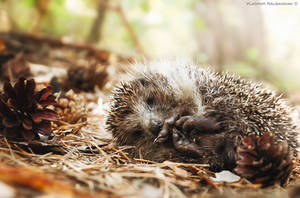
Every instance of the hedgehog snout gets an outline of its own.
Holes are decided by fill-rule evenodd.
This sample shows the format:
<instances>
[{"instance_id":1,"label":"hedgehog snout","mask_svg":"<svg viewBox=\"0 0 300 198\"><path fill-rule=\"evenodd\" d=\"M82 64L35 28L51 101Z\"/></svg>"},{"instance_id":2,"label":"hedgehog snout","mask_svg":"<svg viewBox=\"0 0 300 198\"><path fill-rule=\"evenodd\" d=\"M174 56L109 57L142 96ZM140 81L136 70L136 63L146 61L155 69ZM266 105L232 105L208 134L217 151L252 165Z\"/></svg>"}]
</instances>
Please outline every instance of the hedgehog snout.
<instances>
[{"instance_id":1,"label":"hedgehog snout","mask_svg":"<svg viewBox=\"0 0 300 198\"><path fill-rule=\"evenodd\" d=\"M161 120L155 119L150 119L149 125L149 129L152 134L156 136L157 136L160 130L162 129L163 123Z\"/></svg>"}]
</instances>

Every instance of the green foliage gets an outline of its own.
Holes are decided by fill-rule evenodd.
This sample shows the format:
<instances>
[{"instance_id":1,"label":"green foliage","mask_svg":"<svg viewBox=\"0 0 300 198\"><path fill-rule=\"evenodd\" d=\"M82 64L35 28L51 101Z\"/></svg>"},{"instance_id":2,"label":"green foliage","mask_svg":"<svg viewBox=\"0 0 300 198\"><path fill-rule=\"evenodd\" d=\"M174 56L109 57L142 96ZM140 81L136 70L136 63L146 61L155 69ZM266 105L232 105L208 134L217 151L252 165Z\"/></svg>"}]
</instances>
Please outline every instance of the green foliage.
<instances>
[{"instance_id":1,"label":"green foliage","mask_svg":"<svg viewBox=\"0 0 300 198\"><path fill-rule=\"evenodd\" d=\"M143 20L139 18L135 18L131 23L131 24L133 28L139 35L143 33L145 30L146 26Z\"/></svg>"},{"instance_id":2,"label":"green foliage","mask_svg":"<svg viewBox=\"0 0 300 198\"><path fill-rule=\"evenodd\" d=\"M134 9L138 9L143 11L144 12L148 12L150 9L150 4L149 0L124 0L120 2L122 3L121 4L122 8L126 10L131 9L131 10Z\"/></svg>"},{"instance_id":3,"label":"green foliage","mask_svg":"<svg viewBox=\"0 0 300 198\"><path fill-rule=\"evenodd\" d=\"M200 32L206 29L206 24L204 20L200 18L195 18L194 21L194 25L195 29L199 31Z\"/></svg>"},{"instance_id":4,"label":"green foliage","mask_svg":"<svg viewBox=\"0 0 300 198\"><path fill-rule=\"evenodd\" d=\"M202 64L206 64L208 59L208 58L207 54L203 53L198 53L197 56L197 62L201 63Z\"/></svg>"},{"instance_id":5,"label":"green foliage","mask_svg":"<svg viewBox=\"0 0 300 198\"><path fill-rule=\"evenodd\" d=\"M115 12L110 12L106 14L106 19L104 23L104 28L102 32L102 35L104 39L99 43L100 47L106 49L120 53L123 53L127 51L127 52L131 50L135 47L131 37L128 32L128 31L123 24L119 14ZM113 24L115 25L110 25Z\"/></svg>"},{"instance_id":6,"label":"green foliage","mask_svg":"<svg viewBox=\"0 0 300 198\"><path fill-rule=\"evenodd\" d=\"M48 16L42 25L44 31L50 34L58 35L60 36L64 35L67 31L69 26L69 24L72 20L72 16L66 10L64 5L65 1L66 0L59 0L55 1L51 1L49 6L48 15ZM51 22L52 19L52 24Z\"/></svg>"},{"instance_id":7,"label":"green foliage","mask_svg":"<svg viewBox=\"0 0 300 198\"><path fill-rule=\"evenodd\" d=\"M127 22L129 23L142 47L148 56L156 58L180 56L186 58L196 59L200 64L209 64L209 60L215 59L210 55L200 52L199 42L209 42L209 52L214 51L217 44L223 45L222 40L218 43L214 43L214 39L207 41L201 38L196 38L195 35L202 35L198 32L212 33L211 36L214 37L214 33L219 30L213 26L208 26L206 19L200 17L201 12L206 10L208 2L201 0L106 0L111 7L121 7L126 15ZM32 32L35 27L36 23L39 22L38 26L39 34L60 37L68 37L75 41L83 42L88 37L93 23L96 17L98 8L97 0L50 0L47 14L38 22L39 13L37 9L38 0L0 0L9 10L7 11L17 31ZM251 46L245 51L240 51L237 57L243 57L242 60L232 60L233 62L223 63L231 66L225 69L249 78L257 78L266 79L271 82L276 86L283 89L291 89L293 86L300 90L300 84L296 81L297 77L291 69L283 68L283 64L297 63L297 61L286 57L287 50L283 47L276 54L272 52L273 58L268 60L268 57L272 57L268 52L260 52L260 48ZM100 47L115 52L135 56L136 49L137 47L119 12L114 9L107 8L105 18L102 29L102 36L100 41L96 44ZM224 1L218 1L215 4L215 12L225 12L224 19L224 26L235 25L235 28L245 28L249 24L241 24L241 19L239 12L231 12L236 10L237 6L232 6ZM282 67L273 74L289 70L289 74L283 75L275 78L274 75L264 74L261 65L268 65L267 71L274 71L278 62L276 56L281 53L283 62L278 63ZM273 31L265 31L265 42L268 38L274 46L284 42L274 40L274 30L278 30L273 28ZM237 31L232 34L245 34L245 31ZM278 25L277 20L273 20L274 27ZM268 62L272 62L272 64L264 64L263 61ZM245 40L242 40L241 46L245 44ZM214 18L210 20L218 20L218 16ZM294 75L293 79L289 79L290 75ZM78 7L73 7L74 3ZM295 55L291 55L295 59Z\"/></svg>"},{"instance_id":8,"label":"green foliage","mask_svg":"<svg viewBox=\"0 0 300 198\"><path fill-rule=\"evenodd\" d=\"M259 50L256 48L248 48L246 51L245 56L247 61L251 62L255 62L258 61L259 54Z\"/></svg>"},{"instance_id":9,"label":"green foliage","mask_svg":"<svg viewBox=\"0 0 300 198\"><path fill-rule=\"evenodd\" d=\"M55 17L61 18L59 17L65 18L66 16L66 18L70 16L68 12L66 11L65 7L64 3L65 5L65 0L54 0L56 1L51 1L49 7L49 12Z\"/></svg>"},{"instance_id":10,"label":"green foliage","mask_svg":"<svg viewBox=\"0 0 300 198\"><path fill-rule=\"evenodd\" d=\"M150 6L148 1L144 0L140 5L140 8L145 12L149 12L150 10Z\"/></svg>"},{"instance_id":11,"label":"green foliage","mask_svg":"<svg viewBox=\"0 0 300 198\"><path fill-rule=\"evenodd\" d=\"M33 7L36 5L37 0L21 0L20 3L22 3L24 6L32 8Z\"/></svg>"},{"instance_id":12,"label":"green foliage","mask_svg":"<svg viewBox=\"0 0 300 198\"><path fill-rule=\"evenodd\" d=\"M252 67L250 63L240 61L240 62L233 63L231 67L227 68L230 72L236 73L247 78L254 78L259 76L259 72L253 67Z\"/></svg>"},{"instance_id":13,"label":"green foliage","mask_svg":"<svg viewBox=\"0 0 300 198\"><path fill-rule=\"evenodd\" d=\"M34 18L36 18L37 14L36 10L35 9L35 0L22 0L17 3L14 0L14 3L10 3L14 5L15 6L11 7L9 11L16 26L17 30L30 31L32 28L35 22ZM1 9L0 11L1 13Z\"/></svg>"}]
</instances>

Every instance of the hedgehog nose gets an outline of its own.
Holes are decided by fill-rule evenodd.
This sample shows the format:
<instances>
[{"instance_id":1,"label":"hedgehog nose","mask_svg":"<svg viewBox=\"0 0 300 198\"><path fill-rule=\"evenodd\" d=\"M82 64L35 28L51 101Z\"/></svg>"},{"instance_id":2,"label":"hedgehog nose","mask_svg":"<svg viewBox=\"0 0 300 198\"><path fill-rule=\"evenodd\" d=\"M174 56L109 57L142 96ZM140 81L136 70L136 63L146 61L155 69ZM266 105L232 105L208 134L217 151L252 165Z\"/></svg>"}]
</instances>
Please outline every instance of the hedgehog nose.
<instances>
[{"instance_id":1,"label":"hedgehog nose","mask_svg":"<svg viewBox=\"0 0 300 198\"><path fill-rule=\"evenodd\" d=\"M159 131L161 130L163 124L162 121L154 119L151 119L150 122L150 130L154 135L158 135Z\"/></svg>"}]
</instances>

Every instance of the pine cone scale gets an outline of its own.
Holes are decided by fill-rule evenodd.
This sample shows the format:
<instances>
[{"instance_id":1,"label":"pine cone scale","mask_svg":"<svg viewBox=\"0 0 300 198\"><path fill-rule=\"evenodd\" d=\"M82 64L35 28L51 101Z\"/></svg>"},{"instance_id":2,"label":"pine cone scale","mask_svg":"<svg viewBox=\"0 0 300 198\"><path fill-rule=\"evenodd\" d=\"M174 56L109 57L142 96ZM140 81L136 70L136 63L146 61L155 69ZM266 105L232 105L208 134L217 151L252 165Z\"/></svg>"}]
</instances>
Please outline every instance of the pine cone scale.
<instances>
[{"instance_id":1,"label":"pine cone scale","mask_svg":"<svg viewBox=\"0 0 300 198\"><path fill-rule=\"evenodd\" d=\"M39 123L43 121L41 120L57 121L58 119L58 115L53 111L49 109L44 109L46 110L39 110L32 114L31 113L32 118L35 123Z\"/></svg>"},{"instance_id":2,"label":"pine cone scale","mask_svg":"<svg viewBox=\"0 0 300 198\"><path fill-rule=\"evenodd\" d=\"M8 128L15 127L16 127L20 125L21 124L19 119L13 119L13 120L6 117L6 119L5 117L2 121L3 126L6 127L10 127Z\"/></svg>"},{"instance_id":3,"label":"pine cone scale","mask_svg":"<svg viewBox=\"0 0 300 198\"><path fill-rule=\"evenodd\" d=\"M40 102L41 101L46 100L48 97L52 92L52 88L50 87L46 87L48 88L45 88L42 90L40 95L38 97Z\"/></svg>"},{"instance_id":4,"label":"pine cone scale","mask_svg":"<svg viewBox=\"0 0 300 198\"><path fill-rule=\"evenodd\" d=\"M37 125L37 128L38 132L42 134L43 135L49 136L51 133L51 123L48 121L42 121L41 123Z\"/></svg>"},{"instance_id":5,"label":"pine cone scale","mask_svg":"<svg viewBox=\"0 0 300 198\"><path fill-rule=\"evenodd\" d=\"M0 97L0 113L1 117L4 117L6 115L11 114L11 111L7 106L1 99Z\"/></svg>"},{"instance_id":6,"label":"pine cone scale","mask_svg":"<svg viewBox=\"0 0 300 198\"><path fill-rule=\"evenodd\" d=\"M14 99L16 102L16 108L23 108L26 103L24 100L25 98L25 100L27 99L23 96L27 95L25 93L25 84L24 80L26 79L22 78L15 84L14 88L15 94L16 92L16 97L11 99Z\"/></svg>"},{"instance_id":7,"label":"pine cone scale","mask_svg":"<svg viewBox=\"0 0 300 198\"><path fill-rule=\"evenodd\" d=\"M34 80L32 79L30 80L28 80L26 86L25 90L26 90L25 92L27 93L26 98L29 103L28 105L30 106L32 105L31 100L32 102L32 98L34 94L34 92L36 85Z\"/></svg>"},{"instance_id":8,"label":"pine cone scale","mask_svg":"<svg viewBox=\"0 0 300 198\"><path fill-rule=\"evenodd\" d=\"M16 98L16 95L14 90L10 83L6 82L4 85L4 92L8 97L12 98Z\"/></svg>"},{"instance_id":9,"label":"pine cone scale","mask_svg":"<svg viewBox=\"0 0 300 198\"><path fill-rule=\"evenodd\" d=\"M33 140L35 137L34 133L31 132L33 131L29 131L23 130L21 133L24 139L27 140Z\"/></svg>"},{"instance_id":10,"label":"pine cone scale","mask_svg":"<svg viewBox=\"0 0 300 198\"><path fill-rule=\"evenodd\" d=\"M47 100L40 101L41 106L44 108L50 105L52 105L56 104L56 97L52 95L49 95L47 99Z\"/></svg>"},{"instance_id":11,"label":"pine cone scale","mask_svg":"<svg viewBox=\"0 0 300 198\"><path fill-rule=\"evenodd\" d=\"M31 120L27 118L24 118L22 125L24 129L28 130L32 130L32 126L33 124Z\"/></svg>"}]
</instances>

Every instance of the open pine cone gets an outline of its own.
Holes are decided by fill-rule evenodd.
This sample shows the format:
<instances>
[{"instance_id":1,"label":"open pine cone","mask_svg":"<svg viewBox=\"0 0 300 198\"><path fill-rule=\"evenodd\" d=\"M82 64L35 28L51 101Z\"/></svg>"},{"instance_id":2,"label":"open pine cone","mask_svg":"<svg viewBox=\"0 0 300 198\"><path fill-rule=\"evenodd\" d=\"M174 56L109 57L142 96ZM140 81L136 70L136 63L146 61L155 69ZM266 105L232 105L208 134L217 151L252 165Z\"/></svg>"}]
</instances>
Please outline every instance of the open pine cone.
<instances>
[{"instance_id":1,"label":"open pine cone","mask_svg":"<svg viewBox=\"0 0 300 198\"><path fill-rule=\"evenodd\" d=\"M105 84L107 79L108 74L106 70L107 66L92 65L88 67L80 66L78 66L70 68L67 73L67 78L63 84L63 87L68 90L71 89L77 90L81 90L86 92L93 91L95 86L97 86L101 89Z\"/></svg>"},{"instance_id":2,"label":"open pine cone","mask_svg":"<svg viewBox=\"0 0 300 198\"><path fill-rule=\"evenodd\" d=\"M250 135L243 138L241 145L238 147L237 152L238 159L236 168L234 170L236 173L254 183L259 183L264 187L278 183L281 185L285 185L291 172L293 168L293 152L289 148L287 142L281 142L277 141L273 134L266 132L260 138L254 135Z\"/></svg>"},{"instance_id":3,"label":"open pine cone","mask_svg":"<svg viewBox=\"0 0 300 198\"><path fill-rule=\"evenodd\" d=\"M81 94L76 94L72 89L67 92L66 93L59 96L57 104L55 106L55 110L58 114L60 118L60 121L66 122L72 124L74 124L84 122L87 120L87 109L85 99L83 95Z\"/></svg>"},{"instance_id":4,"label":"open pine cone","mask_svg":"<svg viewBox=\"0 0 300 198\"><path fill-rule=\"evenodd\" d=\"M57 113L47 108L47 106L55 104L55 98L52 94L52 90L51 87L47 87L39 91L35 91L36 85L34 79L28 80L23 79L25 78L20 78L14 86L7 82L4 85L4 93L0 95L0 132L5 136L9 138L23 139L28 140L39 139L39 134L47 136L51 135L52 131L51 126L51 121L55 121L59 119Z\"/></svg>"}]
</instances>

